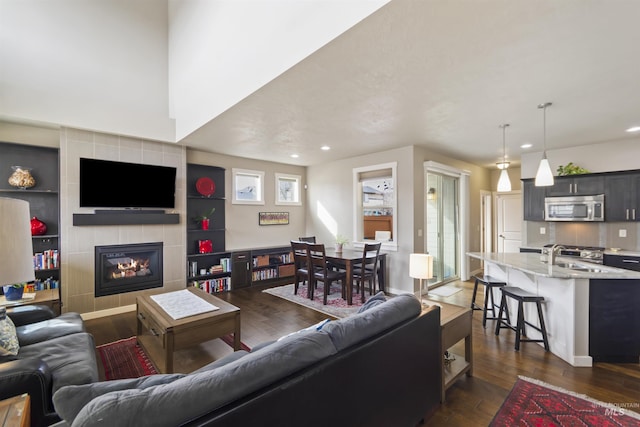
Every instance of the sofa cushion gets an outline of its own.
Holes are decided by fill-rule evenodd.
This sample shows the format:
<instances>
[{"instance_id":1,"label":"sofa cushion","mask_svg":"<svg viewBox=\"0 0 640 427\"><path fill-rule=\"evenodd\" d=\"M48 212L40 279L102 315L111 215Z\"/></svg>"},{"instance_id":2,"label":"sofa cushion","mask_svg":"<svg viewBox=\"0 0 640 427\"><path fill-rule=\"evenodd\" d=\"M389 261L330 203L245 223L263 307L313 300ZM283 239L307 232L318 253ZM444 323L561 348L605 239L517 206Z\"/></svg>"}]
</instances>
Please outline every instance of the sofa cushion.
<instances>
[{"instance_id":1,"label":"sofa cushion","mask_svg":"<svg viewBox=\"0 0 640 427\"><path fill-rule=\"evenodd\" d=\"M81 409L94 398L110 392L131 389L144 389L149 387L172 382L185 376L185 374L158 374L132 379L114 380L81 385L72 385L63 387L56 392L53 396L53 401L56 412L62 418L66 420L73 420Z\"/></svg>"},{"instance_id":2,"label":"sofa cushion","mask_svg":"<svg viewBox=\"0 0 640 427\"><path fill-rule=\"evenodd\" d=\"M94 425L124 425L141 426L179 425L210 412L224 405L298 371L337 352L330 339L323 331L309 331L275 343L260 351L247 354L239 359L218 368L191 374L170 383L141 389L133 389L110 392L95 398L82 408L75 419L64 419L75 427Z\"/></svg>"},{"instance_id":3,"label":"sofa cushion","mask_svg":"<svg viewBox=\"0 0 640 427\"><path fill-rule=\"evenodd\" d=\"M365 311L375 306L383 303L386 301L386 297L384 293L384 292L381 291L376 294L372 296L359 308L357 312L360 313Z\"/></svg>"},{"instance_id":4,"label":"sofa cushion","mask_svg":"<svg viewBox=\"0 0 640 427\"><path fill-rule=\"evenodd\" d=\"M193 374L218 368L241 358L250 353L244 350L238 350L222 358L208 364L190 373Z\"/></svg>"},{"instance_id":5,"label":"sofa cushion","mask_svg":"<svg viewBox=\"0 0 640 427\"><path fill-rule=\"evenodd\" d=\"M43 360L48 366L52 374L52 394L60 388L67 385L88 384L99 380L99 375L96 360L95 344L93 338L90 334L84 332L65 336L21 347L18 356L22 358L38 358Z\"/></svg>"},{"instance_id":6,"label":"sofa cushion","mask_svg":"<svg viewBox=\"0 0 640 427\"><path fill-rule=\"evenodd\" d=\"M11 319L4 313L0 313L0 356L13 356L17 355L20 348L15 326ZM2 310L5 310L3 306Z\"/></svg>"},{"instance_id":7,"label":"sofa cushion","mask_svg":"<svg viewBox=\"0 0 640 427\"><path fill-rule=\"evenodd\" d=\"M65 313L57 317L52 319L24 325L16 328L19 342L21 346L26 346L32 344L75 333L84 332L85 328L81 316L77 313L69 312L71 313Z\"/></svg>"},{"instance_id":8,"label":"sofa cushion","mask_svg":"<svg viewBox=\"0 0 640 427\"><path fill-rule=\"evenodd\" d=\"M421 312L421 304L413 294L402 294L388 300L363 312L352 315L339 321L331 322L324 326L323 331L329 334L333 343L339 351L351 346L407 320L418 316Z\"/></svg>"}]
</instances>

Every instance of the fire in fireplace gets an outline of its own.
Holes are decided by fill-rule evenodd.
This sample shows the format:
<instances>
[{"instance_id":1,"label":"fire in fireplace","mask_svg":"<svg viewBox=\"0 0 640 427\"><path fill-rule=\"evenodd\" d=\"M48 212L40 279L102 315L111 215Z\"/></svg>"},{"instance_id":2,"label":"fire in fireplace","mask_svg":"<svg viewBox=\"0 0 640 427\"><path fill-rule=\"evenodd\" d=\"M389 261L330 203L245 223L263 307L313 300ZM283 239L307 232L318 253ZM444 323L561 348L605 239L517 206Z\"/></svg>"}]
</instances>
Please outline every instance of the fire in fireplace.
<instances>
[{"instance_id":1,"label":"fire in fireplace","mask_svg":"<svg viewBox=\"0 0 640 427\"><path fill-rule=\"evenodd\" d=\"M95 247L95 297L141 290L163 286L162 265L163 242L158 242L150 243L119 245L99 246Z\"/></svg>"}]
</instances>

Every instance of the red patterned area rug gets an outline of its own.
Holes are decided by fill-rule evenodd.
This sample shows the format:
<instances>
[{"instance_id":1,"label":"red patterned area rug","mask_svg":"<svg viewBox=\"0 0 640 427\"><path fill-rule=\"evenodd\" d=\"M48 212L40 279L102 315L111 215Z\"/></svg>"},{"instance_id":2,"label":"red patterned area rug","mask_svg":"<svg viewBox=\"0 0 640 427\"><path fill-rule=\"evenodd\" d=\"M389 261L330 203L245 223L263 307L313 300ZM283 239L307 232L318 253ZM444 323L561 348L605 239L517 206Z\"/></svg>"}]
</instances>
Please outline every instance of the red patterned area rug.
<instances>
[{"instance_id":1,"label":"red patterned area rug","mask_svg":"<svg viewBox=\"0 0 640 427\"><path fill-rule=\"evenodd\" d=\"M157 374L158 372L151 361L142 348L137 343L136 337L129 338L106 344L96 347L101 360L105 375L105 380L110 380L130 378L136 378L148 375ZM232 348L234 342L233 335L229 334L220 338ZM250 348L245 344L241 342L241 349L250 351Z\"/></svg>"},{"instance_id":2,"label":"red patterned area rug","mask_svg":"<svg viewBox=\"0 0 640 427\"><path fill-rule=\"evenodd\" d=\"M537 380L520 376L516 383L492 421L490 427L518 426L545 427L549 426L566 427L582 426L595 427L623 427L640 426L640 414L627 408L638 403L632 402L606 403Z\"/></svg>"},{"instance_id":3,"label":"red patterned area rug","mask_svg":"<svg viewBox=\"0 0 640 427\"><path fill-rule=\"evenodd\" d=\"M129 338L106 344L97 347L104 370L106 380L134 378L158 373L149 358L138 344L136 337Z\"/></svg>"},{"instance_id":4,"label":"red patterned area rug","mask_svg":"<svg viewBox=\"0 0 640 427\"><path fill-rule=\"evenodd\" d=\"M297 294L294 295L294 284L277 287L264 289L263 292L282 298L337 318L344 318L356 312L362 304L360 295L353 294L352 305L348 305L346 301L341 296L341 285L335 282L331 287L326 306L323 303L323 289L321 283L314 292L314 299L310 300L307 296L307 285L299 285ZM368 291L365 291L365 298L369 297Z\"/></svg>"}]
</instances>

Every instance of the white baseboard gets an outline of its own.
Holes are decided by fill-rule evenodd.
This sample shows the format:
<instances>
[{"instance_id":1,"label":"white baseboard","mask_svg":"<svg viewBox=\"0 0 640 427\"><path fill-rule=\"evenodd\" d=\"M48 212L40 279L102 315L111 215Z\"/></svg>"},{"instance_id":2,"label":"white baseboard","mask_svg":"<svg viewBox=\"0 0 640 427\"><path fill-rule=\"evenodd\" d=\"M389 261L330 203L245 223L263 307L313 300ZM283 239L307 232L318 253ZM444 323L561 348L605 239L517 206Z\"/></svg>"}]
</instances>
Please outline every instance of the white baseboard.
<instances>
[{"instance_id":1,"label":"white baseboard","mask_svg":"<svg viewBox=\"0 0 640 427\"><path fill-rule=\"evenodd\" d=\"M136 304L119 307L101 310L92 312L84 313L81 314L82 319L86 321L86 320L90 320L109 316L114 315L121 314L137 310L136 309Z\"/></svg>"}]
</instances>

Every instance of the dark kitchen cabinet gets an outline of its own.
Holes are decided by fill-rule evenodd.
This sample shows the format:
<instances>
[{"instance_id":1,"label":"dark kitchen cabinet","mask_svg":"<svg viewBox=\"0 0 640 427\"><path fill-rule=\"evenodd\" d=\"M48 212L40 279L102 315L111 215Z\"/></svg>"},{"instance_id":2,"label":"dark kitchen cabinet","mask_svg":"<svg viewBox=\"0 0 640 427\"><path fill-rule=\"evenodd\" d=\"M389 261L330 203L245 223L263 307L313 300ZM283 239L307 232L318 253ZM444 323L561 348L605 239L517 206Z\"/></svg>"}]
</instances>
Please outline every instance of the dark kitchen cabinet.
<instances>
[{"instance_id":1,"label":"dark kitchen cabinet","mask_svg":"<svg viewBox=\"0 0 640 427\"><path fill-rule=\"evenodd\" d=\"M640 257L629 256L617 255L604 254L603 259L603 264L607 266L626 269L636 271L640 271Z\"/></svg>"},{"instance_id":2,"label":"dark kitchen cabinet","mask_svg":"<svg viewBox=\"0 0 640 427\"><path fill-rule=\"evenodd\" d=\"M640 173L630 173L628 174L620 174L610 175L605 178L606 193L605 200L605 220L610 222L621 221L636 221L640 220L640 199L637 194L640 189Z\"/></svg>"},{"instance_id":3,"label":"dark kitchen cabinet","mask_svg":"<svg viewBox=\"0 0 640 427\"><path fill-rule=\"evenodd\" d=\"M605 180L603 176L599 175L590 175L586 176L571 176L555 177L553 186L547 187L546 192L546 196L552 197L559 196L588 195L592 195L603 194L605 191Z\"/></svg>"},{"instance_id":4,"label":"dark kitchen cabinet","mask_svg":"<svg viewBox=\"0 0 640 427\"><path fill-rule=\"evenodd\" d=\"M637 305L640 298L640 280L610 279L591 279L590 283L589 296L589 353L594 362L625 363L638 363L640 359L640 310L637 310Z\"/></svg>"},{"instance_id":5,"label":"dark kitchen cabinet","mask_svg":"<svg viewBox=\"0 0 640 427\"><path fill-rule=\"evenodd\" d=\"M523 188L523 212L524 220L531 221L544 221L544 201L547 187L535 187L535 179L525 179L522 184Z\"/></svg>"}]
</instances>

